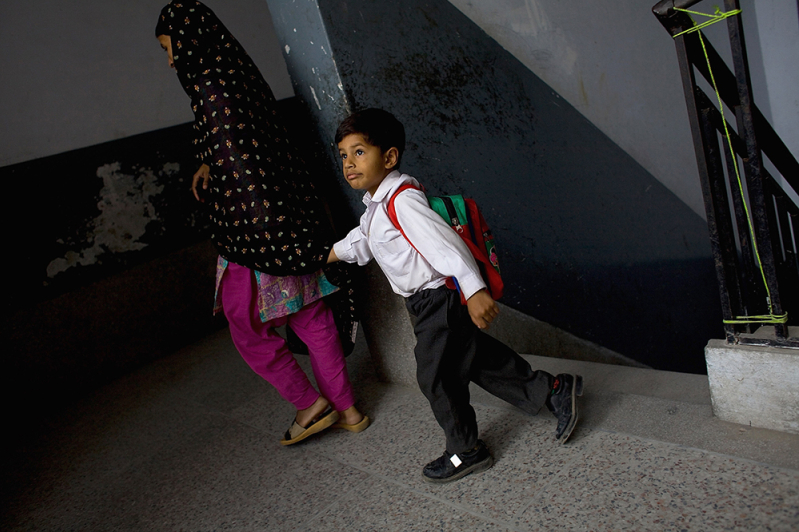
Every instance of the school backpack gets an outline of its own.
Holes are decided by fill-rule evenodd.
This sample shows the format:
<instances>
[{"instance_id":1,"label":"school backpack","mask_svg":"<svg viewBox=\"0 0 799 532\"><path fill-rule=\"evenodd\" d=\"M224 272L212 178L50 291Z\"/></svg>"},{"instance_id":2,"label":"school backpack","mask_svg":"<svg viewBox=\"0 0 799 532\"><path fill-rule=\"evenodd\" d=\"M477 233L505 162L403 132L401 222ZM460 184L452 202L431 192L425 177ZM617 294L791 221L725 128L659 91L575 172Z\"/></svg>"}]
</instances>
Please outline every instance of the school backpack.
<instances>
[{"instance_id":1,"label":"school backpack","mask_svg":"<svg viewBox=\"0 0 799 532\"><path fill-rule=\"evenodd\" d=\"M449 195L445 196L427 196L428 202L433 210L443 218L463 240L477 263L488 290L494 300L501 299L504 287L500 272L497 254L493 236L479 208L474 200L465 198L461 195ZM399 224L394 205L395 198L403 191L407 189L421 190L412 184L403 184L397 190L388 201L388 214L393 224L402 234L409 243L415 248ZM447 286L452 289L457 289L461 296L461 302L466 305L466 301L454 278L447 278Z\"/></svg>"}]
</instances>

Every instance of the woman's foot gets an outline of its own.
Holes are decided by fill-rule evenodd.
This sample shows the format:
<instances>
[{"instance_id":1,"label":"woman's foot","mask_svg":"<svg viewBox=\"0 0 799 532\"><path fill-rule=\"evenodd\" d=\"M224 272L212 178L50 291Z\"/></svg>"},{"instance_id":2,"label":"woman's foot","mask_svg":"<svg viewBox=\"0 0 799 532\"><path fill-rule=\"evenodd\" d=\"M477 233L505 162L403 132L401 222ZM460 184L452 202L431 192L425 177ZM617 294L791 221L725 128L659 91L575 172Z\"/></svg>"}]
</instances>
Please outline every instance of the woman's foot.
<instances>
[{"instance_id":1,"label":"woman's foot","mask_svg":"<svg viewBox=\"0 0 799 532\"><path fill-rule=\"evenodd\" d=\"M311 407L298 411L295 420L280 442L283 445L292 445L301 441L312 435L327 429L339 419L339 413L333 410L327 400L320 396Z\"/></svg>"},{"instance_id":2,"label":"woman's foot","mask_svg":"<svg viewBox=\"0 0 799 532\"><path fill-rule=\"evenodd\" d=\"M370 423L370 419L366 416L362 414L353 406L343 411L339 412L340 416L338 422L333 425L333 428L341 428L356 433L361 432L368 427Z\"/></svg>"},{"instance_id":3,"label":"woman's foot","mask_svg":"<svg viewBox=\"0 0 799 532\"><path fill-rule=\"evenodd\" d=\"M339 423L342 423L350 425L357 425L362 421L365 416L357 410L355 406L351 406L351 407L343 411L339 412L340 416Z\"/></svg>"},{"instance_id":4,"label":"woman's foot","mask_svg":"<svg viewBox=\"0 0 799 532\"><path fill-rule=\"evenodd\" d=\"M294 420L302 427L307 427L311 422L322 414L330 405L328 400L320 395L318 399L309 407L302 410L298 410Z\"/></svg>"}]
</instances>

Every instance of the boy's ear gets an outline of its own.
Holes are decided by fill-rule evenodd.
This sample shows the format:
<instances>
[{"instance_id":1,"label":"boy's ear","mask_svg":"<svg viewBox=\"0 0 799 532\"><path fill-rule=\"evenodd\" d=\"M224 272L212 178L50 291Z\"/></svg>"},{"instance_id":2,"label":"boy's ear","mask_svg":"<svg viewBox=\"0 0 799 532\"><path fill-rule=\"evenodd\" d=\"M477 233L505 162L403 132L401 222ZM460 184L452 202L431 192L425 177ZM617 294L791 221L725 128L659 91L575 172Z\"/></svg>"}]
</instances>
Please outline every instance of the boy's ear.
<instances>
[{"instance_id":1,"label":"boy's ear","mask_svg":"<svg viewBox=\"0 0 799 532\"><path fill-rule=\"evenodd\" d=\"M398 160L399 156L398 150L395 146L387 150L384 154L384 160L385 168L388 169L394 168L398 164Z\"/></svg>"}]
</instances>

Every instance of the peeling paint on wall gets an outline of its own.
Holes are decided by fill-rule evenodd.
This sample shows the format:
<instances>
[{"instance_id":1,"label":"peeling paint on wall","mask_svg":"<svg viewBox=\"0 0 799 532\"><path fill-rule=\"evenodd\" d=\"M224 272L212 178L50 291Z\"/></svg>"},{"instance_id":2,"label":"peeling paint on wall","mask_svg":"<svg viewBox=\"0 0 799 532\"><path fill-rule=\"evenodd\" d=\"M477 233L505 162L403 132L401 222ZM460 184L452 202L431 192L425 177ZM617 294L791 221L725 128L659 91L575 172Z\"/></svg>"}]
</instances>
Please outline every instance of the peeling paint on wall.
<instances>
[{"instance_id":1,"label":"peeling paint on wall","mask_svg":"<svg viewBox=\"0 0 799 532\"><path fill-rule=\"evenodd\" d=\"M336 54L330 44L319 10L318 2L314 0L303 2L287 2L280 0L266 0L275 23L276 33L284 47L289 73L294 83L295 94L310 106L321 111L315 119L321 131L321 137L329 150L329 156L335 158L337 151L331 141L340 120L351 112L351 106L336 66Z\"/></svg>"},{"instance_id":2,"label":"peeling paint on wall","mask_svg":"<svg viewBox=\"0 0 799 532\"><path fill-rule=\"evenodd\" d=\"M309 87L312 94L314 100L319 110L320 109L321 111L322 108L320 104L319 100L313 87L311 86Z\"/></svg>"},{"instance_id":3,"label":"peeling paint on wall","mask_svg":"<svg viewBox=\"0 0 799 532\"><path fill-rule=\"evenodd\" d=\"M139 168L136 174L123 173L121 162L102 165L97 170L97 176L103 180L103 186L99 194L97 206L101 213L87 225L87 238L81 242L87 247L69 250L65 255L50 262L47 268L47 277L51 279L57 275L73 267L91 265L100 263L104 254L143 250L148 245L140 239L146 234L148 223L158 220L158 213L152 201L157 196L163 192L164 186L159 183L159 175L172 176L179 172L179 163L165 163L158 172L148 168Z\"/></svg>"}]
</instances>

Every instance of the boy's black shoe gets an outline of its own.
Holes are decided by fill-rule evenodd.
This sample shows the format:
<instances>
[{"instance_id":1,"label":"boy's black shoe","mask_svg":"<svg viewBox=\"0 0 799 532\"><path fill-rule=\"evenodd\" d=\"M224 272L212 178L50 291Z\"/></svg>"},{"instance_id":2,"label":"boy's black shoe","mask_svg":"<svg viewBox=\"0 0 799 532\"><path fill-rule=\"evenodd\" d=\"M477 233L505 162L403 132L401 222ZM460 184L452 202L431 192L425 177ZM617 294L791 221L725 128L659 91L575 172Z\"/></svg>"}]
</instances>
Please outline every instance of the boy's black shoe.
<instances>
[{"instance_id":1,"label":"boy's black shoe","mask_svg":"<svg viewBox=\"0 0 799 532\"><path fill-rule=\"evenodd\" d=\"M576 397L582 395L582 377L578 375L560 374L555 377L552 391L546 401L546 405L556 418L558 422L556 432L556 438L561 444L566 442L570 436L575 426L578 419L578 414Z\"/></svg>"},{"instance_id":2,"label":"boy's black shoe","mask_svg":"<svg viewBox=\"0 0 799 532\"><path fill-rule=\"evenodd\" d=\"M493 458L485 444L482 440L478 440L477 445L473 450L451 455L445 451L443 456L427 464L423 469L423 477L425 481L432 483L444 483L454 481L472 473L485 471L493 465Z\"/></svg>"}]
</instances>

